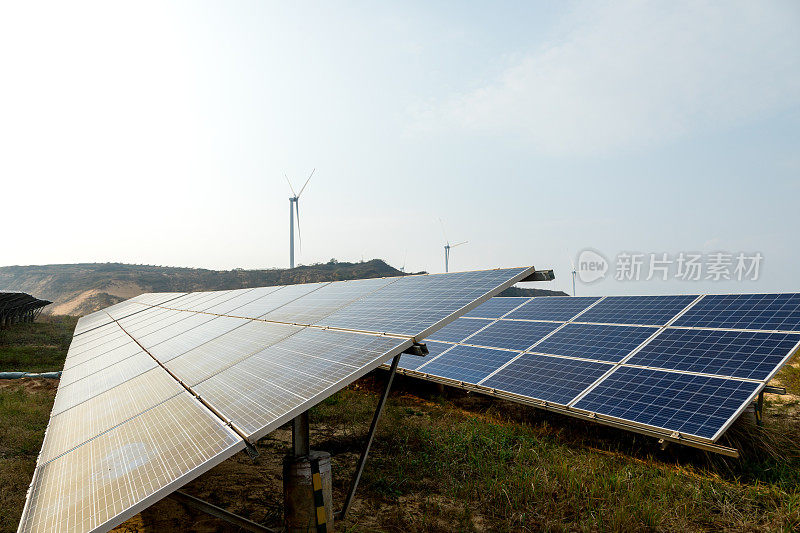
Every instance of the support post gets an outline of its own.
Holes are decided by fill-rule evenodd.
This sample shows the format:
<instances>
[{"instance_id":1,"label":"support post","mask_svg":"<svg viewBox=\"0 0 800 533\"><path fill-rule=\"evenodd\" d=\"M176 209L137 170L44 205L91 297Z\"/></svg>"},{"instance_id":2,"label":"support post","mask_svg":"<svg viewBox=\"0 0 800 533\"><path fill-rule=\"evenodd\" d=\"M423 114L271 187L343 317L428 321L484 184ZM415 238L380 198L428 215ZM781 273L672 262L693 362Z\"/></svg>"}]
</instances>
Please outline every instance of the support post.
<instances>
[{"instance_id":1,"label":"support post","mask_svg":"<svg viewBox=\"0 0 800 533\"><path fill-rule=\"evenodd\" d=\"M310 436L308 411L305 411L293 419L292 432L292 450L294 457L308 456L310 452Z\"/></svg>"},{"instance_id":2,"label":"support post","mask_svg":"<svg viewBox=\"0 0 800 533\"><path fill-rule=\"evenodd\" d=\"M401 355L397 354L393 359L385 387L374 414L365 445L360 456L353 479L342 509L338 514L337 518L340 520L344 519L348 511L359 483L376 430L380 418L386 401L388 397L391 387Z\"/></svg>"},{"instance_id":3,"label":"support post","mask_svg":"<svg viewBox=\"0 0 800 533\"><path fill-rule=\"evenodd\" d=\"M756 421L757 426L763 426L763 408L764 394L763 390L759 393L755 409Z\"/></svg>"}]
</instances>

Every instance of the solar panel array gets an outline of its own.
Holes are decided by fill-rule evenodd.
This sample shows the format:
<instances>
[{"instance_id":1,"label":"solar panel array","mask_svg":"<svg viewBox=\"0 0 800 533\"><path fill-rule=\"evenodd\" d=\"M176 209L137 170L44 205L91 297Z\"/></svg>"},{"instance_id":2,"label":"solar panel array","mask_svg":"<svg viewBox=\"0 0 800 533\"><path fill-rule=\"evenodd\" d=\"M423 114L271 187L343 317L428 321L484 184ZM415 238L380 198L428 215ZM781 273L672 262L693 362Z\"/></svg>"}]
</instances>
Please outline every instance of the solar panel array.
<instances>
[{"instance_id":1,"label":"solar panel array","mask_svg":"<svg viewBox=\"0 0 800 533\"><path fill-rule=\"evenodd\" d=\"M21 531L106 531L146 507L348 384L494 294L533 273L532 267L484 271L194 293L145 294L82 318L76 327L19 527Z\"/></svg>"},{"instance_id":2,"label":"solar panel array","mask_svg":"<svg viewBox=\"0 0 800 533\"><path fill-rule=\"evenodd\" d=\"M404 355L398 367L401 372L588 418L622 423L626 427L697 443L714 443L800 346L800 294L759 294L747 295L493 298L430 336L429 355L424 358Z\"/></svg>"}]
</instances>

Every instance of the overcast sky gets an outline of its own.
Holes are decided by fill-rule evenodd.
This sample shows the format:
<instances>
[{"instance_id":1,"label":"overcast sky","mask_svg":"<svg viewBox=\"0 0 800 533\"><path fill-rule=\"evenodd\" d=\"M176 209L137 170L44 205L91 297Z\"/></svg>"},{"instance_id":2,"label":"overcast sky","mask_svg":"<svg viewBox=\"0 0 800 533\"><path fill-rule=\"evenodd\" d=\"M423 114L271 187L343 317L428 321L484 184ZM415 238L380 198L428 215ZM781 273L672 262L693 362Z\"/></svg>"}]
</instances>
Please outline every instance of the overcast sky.
<instances>
[{"instance_id":1,"label":"overcast sky","mask_svg":"<svg viewBox=\"0 0 800 533\"><path fill-rule=\"evenodd\" d=\"M444 271L440 217L452 242L470 241L452 250L451 271L531 264L556 270L557 281L539 286L571 292L570 262L589 247L609 260L606 280L578 285L578 294L798 291L800 168L800 4L796 2L449 2L96 2L7 2L0 3L0 194L4 224L0 246L0 265L113 261L222 269L280 267L288 265L288 175L298 187L314 167L318 170L301 198L302 263L379 258L410 271ZM706 269L713 253L761 255L757 281L680 280L645 280L650 252L673 260L681 253L700 253ZM646 255L640 281L613 279L622 253Z\"/></svg>"}]
</instances>

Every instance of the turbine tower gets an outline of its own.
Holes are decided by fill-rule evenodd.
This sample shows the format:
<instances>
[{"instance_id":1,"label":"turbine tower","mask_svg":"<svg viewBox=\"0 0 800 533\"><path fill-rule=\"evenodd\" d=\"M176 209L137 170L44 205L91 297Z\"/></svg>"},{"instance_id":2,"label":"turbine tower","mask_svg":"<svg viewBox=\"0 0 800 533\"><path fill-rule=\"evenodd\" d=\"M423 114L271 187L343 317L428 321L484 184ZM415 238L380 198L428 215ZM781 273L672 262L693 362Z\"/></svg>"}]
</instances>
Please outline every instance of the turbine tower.
<instances>
[{"instance_id":1,"label":"turbine tower","mask_svg":"<svg viewBox=\"0 0 800 533\"><path fill-rule=\"evenodd\" d=\"M453 248L467 243L469 241L462 241L458 243L451 245L446 235L443 222L442 222L441 217L439 220L441 225L445 241L444 249L445 253L445 272L449 272L449 257L451 248Z\"/></svg>"},{"instance_id":2,"label":"turbine tower","mask_svg":"<svg viewBox=\"0 0 800 533\"><path fill-rule=\"evenodd\" d=\"M294 240L295 212L297 215L297 226L298 240L301 248L302 243L300 231L299 212L299 199L315 171L314 168L304 184L299 193L295 193L290 181L285 173L285 177L292 193L289 199L290 210L289 217L289 246L290 268L295 268L294 247Z\"/></svg>"}]
</instances>

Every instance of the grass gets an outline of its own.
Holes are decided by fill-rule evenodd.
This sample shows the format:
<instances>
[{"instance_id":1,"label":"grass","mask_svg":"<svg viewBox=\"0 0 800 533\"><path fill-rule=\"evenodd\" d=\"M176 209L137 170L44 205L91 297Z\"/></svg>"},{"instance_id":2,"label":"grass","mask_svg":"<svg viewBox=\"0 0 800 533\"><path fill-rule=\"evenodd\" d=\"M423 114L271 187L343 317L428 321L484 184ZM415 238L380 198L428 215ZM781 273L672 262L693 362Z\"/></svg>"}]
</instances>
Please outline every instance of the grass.
<instances>
[{"instance_id":1,"label":"grass","mask_svg":"<svg viewBox=\"0 0 800 533\"><path fill-rule=\"evenodd\" d=\"M34 372L57 371L62 369L65 356L77 321L77 317L41 315L36 322L16 324L6 329L0 329L0 371L25 371Z\"/></svg>"},{"instance_id":2,"label":"grass","mask_svg":"<svg viewBox=\"0 0 800 533\"><path fill-rule=\"evenodd\" d=\"M450 398L430 397L428 402L407 394L390 399L362 482L360 496L388 505L406 506L413 501L419 512L398 512L391 529L423 531L468 530L521 531L741 531L796 531L800 526L800 494L797 428L769 424L759 431L771 437L793 430L794 441L781 457L765 456L722 461L703 452L682 448L660 452L651 439L646 447L638 436L497 401L453 392ZM363 433L375 403L375 395L351 387L315 408L313 420L329 426L329 434L352 430L354 421ZM374 509L368 509L366 514L352 517L351 528L359 531ZM406 381L406 391L419 386Z\"/></svg>"},{"instance_id":3,"label":"grass","mask_svg":"<svg viewBox=\"0 0 800 533\"><path fill-rule=\"evenodd\" d=\"M653 439L482 396L449 389L444 397L430 384L398 376L393 395L388 402L350 516L336 527L343 531L780 531L800 531L800 430L795 399L768 401L764 428L735 424L726 437L742 450L742 459L735 460L676 445L660 451ZM55 394L55 380L0 380L0 532L15 531ZM241 453L193 481L185 490L233 511L266 523L279 521L282 504L280 485L280 458L287 450L288 429L279 430L259 442L261 456L254 462ZM335 499L340 506L372 415L385 373L376 373L325 400L311 411L313 448L332 453ZM74 319L53 319L0 333L0 367L7 370L18 351L8 349L11 344L58 347L59 355L39 351L37 370L58 370L63 362ZM199 515L184 521L181 507L165 499L142 515L144 520L171 520L176 531L202 524L209 530L222 530L220 523ZM800 394L797 367L787 365L777 377L792 395Z\"/></svg>"}]
</instances>

